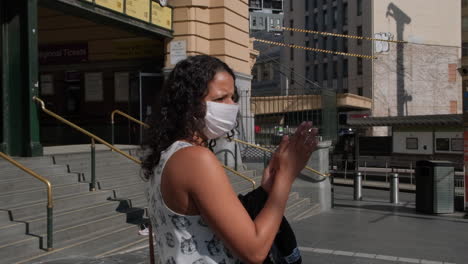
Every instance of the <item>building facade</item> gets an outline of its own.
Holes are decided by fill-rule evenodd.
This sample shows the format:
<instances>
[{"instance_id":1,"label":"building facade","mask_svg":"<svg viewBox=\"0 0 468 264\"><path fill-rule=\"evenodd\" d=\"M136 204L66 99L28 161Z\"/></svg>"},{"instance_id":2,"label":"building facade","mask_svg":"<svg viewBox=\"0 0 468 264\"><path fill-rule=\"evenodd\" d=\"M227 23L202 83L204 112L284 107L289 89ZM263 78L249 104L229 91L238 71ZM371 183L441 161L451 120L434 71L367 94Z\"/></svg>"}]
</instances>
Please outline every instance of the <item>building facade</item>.
<instances>
[{"instance_id":1,"label":"building facade","mask_svg":"<svg viewBox=\"0 0 468 264\"><path fill-rule=\"evenodd\" d=\"M31 97L38 96L43 100L48 109L105 139L110 141L110 113L116 109L126 112L144 122L152 111L151 107L163 83L164 77L178 61L192 55L206 54L218 57L232 67L236 75L236 85L240 91L249 91L251 84L251 69L255 55L252 42L249 37L249 8L247 0L214 1L208 0L169 0L166 7L155 0L116 1L96 0L35 0L31 1L0 1L0 13L1 29L0 40L2 68L0 115L1 115L0 150L15 156L33 156L42 155L42 145L82 144L91 142L88 138L41 112ZM125 120L119 120L116 132L116 143L140 143L142 133L140 127L131 125ZM250 102L243 101L245 112L250 108Z\"/></svg>"},{"instance_id":2,"label":"building facade","mask_svg":"<svg viewBox=\"0 0 468 264\"><path fill-rule=\"evenodd\" d=\"M289 31L284 32L285 42L302 46L367 55L377 56L376 60L319 53L290 48L284 50L284 63L299 74L306 76L322 87L332 89L344 94L348 93L372 99L372 107L367 110L355 111L351 109L340 110L345 117L356 116L397 116L461 113L460 77L455 72L461 56L459 46L461 42L459 31L461 24L460 17L452 15L460 12L460 1L443 2L435 0L428 1L418 0L412 1L330 0L306 0L304 1L286 1L284 7L285 11L284 26L289 27L349 35L408 41L408 43L400 44L335 37ZM371 134L377 136L389 135L388 128L373 128ZM305 85L296 81L296 77L291 72L290 87Z\"/></svg>"}]
</instances>

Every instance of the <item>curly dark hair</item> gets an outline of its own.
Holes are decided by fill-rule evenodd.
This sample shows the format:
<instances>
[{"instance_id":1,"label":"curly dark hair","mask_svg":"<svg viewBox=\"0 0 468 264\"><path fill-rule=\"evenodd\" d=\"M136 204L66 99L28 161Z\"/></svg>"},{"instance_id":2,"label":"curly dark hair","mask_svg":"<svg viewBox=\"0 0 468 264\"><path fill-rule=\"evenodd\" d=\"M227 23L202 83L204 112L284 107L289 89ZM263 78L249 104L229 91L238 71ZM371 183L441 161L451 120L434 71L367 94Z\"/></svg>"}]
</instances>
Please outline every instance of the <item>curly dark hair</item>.
<instances>
[{"instance_id":1,"label":"curly dark hair","mask_svg":"<svg viewBox=\"0 0 468 264\"><path fill-rule=\"evenodd\" d=\"M144 179L148 180L152 177L154 168L160 162L161 152L178 140L186 140L194 144L198 144L194 136L196 135L201 142L203 146L211 145L203 131L205 127L206 104L203 100L208 93L208 83L213 80L217 72L227 72L235 79L234 73L228 65L217 58L206 55L198 55L190 57L177 63L165 82L154 108L155 110L151 118L151 127L148 132L143 147L147 154L143 160L142 166ZM235 89L235 97L237 97L237 89Z\"/></svg>"}]
</instances>

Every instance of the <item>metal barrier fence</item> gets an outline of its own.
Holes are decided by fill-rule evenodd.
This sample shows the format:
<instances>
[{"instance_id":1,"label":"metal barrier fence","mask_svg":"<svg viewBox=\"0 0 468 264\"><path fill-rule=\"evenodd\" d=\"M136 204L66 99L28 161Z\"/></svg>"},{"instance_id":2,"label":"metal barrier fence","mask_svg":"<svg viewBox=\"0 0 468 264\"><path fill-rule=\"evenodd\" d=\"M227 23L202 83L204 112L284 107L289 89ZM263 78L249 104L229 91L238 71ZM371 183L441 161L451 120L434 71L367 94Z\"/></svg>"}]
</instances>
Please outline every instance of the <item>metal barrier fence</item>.
<instances>
[{"instance_id":1,"label":"metal barrier fence","mask_svg":"<svg viewBox=\"0 0 468 264\"><path fill-rule=\"evenodd\" d=\"M279 92L275 95L259 96L252 96L251 91L240 91L239 96L240 112L239 137L247 142L264 146L277 146L283 135L294 133L297 127L304 121L312 121L315 127L319 128L319 133L324 140L332 139L336 141L337 131L336 92L323 89L289 89L286 95ZM252 150L245 150L247 156L251 155Z\"/></svg>"},{"instance_id":2,"label":"metal barrier fence","mask_svg":"<svg viewBox=\"0 0 468 264\"><path fill-rule=\"evenodd\" d=\"M398 173L400 183L412 184L416 185L415 165L415 161L400 161L398 167L392 166L393 164L389 161L384 162L385 166L375 166L375 160L370 160L360 159L359 161L342 159L334 159L330 164L330 171L335 177L347 179L354 179L355 172L357 171L361 173L363 181L375 181L390 182L393 173ZM464 170L455 169L454 183L455 191L455 196L464 196L464 177L465 173ZM463 164L458 164L454 163L456 168L459 167L463 167ZM357 162L359 163L357 167Z\"/></svg>"}]
</instances>

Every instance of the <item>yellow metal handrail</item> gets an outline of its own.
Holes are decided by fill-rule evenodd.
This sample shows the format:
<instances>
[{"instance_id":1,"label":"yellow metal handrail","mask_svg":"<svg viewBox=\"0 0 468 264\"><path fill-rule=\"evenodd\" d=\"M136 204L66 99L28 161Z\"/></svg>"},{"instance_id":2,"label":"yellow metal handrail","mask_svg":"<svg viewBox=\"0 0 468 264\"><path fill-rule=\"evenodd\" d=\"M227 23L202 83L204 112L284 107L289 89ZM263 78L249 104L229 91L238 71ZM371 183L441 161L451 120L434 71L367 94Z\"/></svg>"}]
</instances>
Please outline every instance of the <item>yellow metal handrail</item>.
<instances>
[{"instance_id":1,"label":"yellow metal handrail","mask_svg":"<svg viewBox=\"0 0 468 264\"><path fill-rule=\"evenodd\" d=\"M263 147L258 146L254 144L249 143L235 138L232 138L230 139L241 144L247 145L254 148L259 149L265 152L273 153L274 151L268 149ZM306 165L305 169L310 171L314 173L323 177L328 177L331 175L329 174L324 174L314 169L307 166Z\"/></svg>"},{"instance_id":2,"label":"yellow metal handrail","mask_svg":"<svg viewBox=\"0 0 468 264\"><path fill-rule=\"evenodd\" d=\"M113 125L114 123L114 113L117 113L125 117L146 127L146 128L150 128L150 125L149 125L134 118L127 114L122 112L119 110L114 110L111 115L111 121ZM252 183L253 187L255 190L256 182L247 176L244 175L239 172L228 167L224 165L222 165L225 169L246 180Z\"/></svg>"},{"instance_id":3,"label":"yellow metal handrail","mask_svg":"<svg viewBox=\"0 0 468 264\"><path fill-rule=\"evenodd\" d=\"M114 118L115 114L118 114L122 116L127 118L128 119L145 127L148 128L151 126L147 124L125 113L117 109L111 113L111 124L114 124Z\"/></svg>"},{"instance_id":4,"label":"yellow metal handrail","mask_svg":"<svg viewBox=\"0 0 468 264\"><path fill-rule=\"evenodd\" d=\"M137 159L117 148L112 145L99 137L87 131L73 123L69 121L49 110L45 108L45 106L44 102L40 99L34 95L33 100L39 103L40 103L41 107L42 110L49 115L62 122L70 126L75 129L91 138L100 143L105 145L106 146L122 155L138 164L141 164L141 161Z\"/></svg>"},{"instance_id":5,"label":"yellow metal handrail","mask_svg":"<svg viewBox=\"0 0 468 264\"><path fill-rule=\"evenodd\" d=\"M252 179L242 174L235 170L224 165L222 165L223 167L224 168L229 171L242 178L252 183L253 190L254 190L256 186L256 182Z\"/></svg>"},{"instance_id":6,"label":"yellow metal handrail","mask_svg":"<svg viewBox=\"0 0 468 264\"><path fill-rule=\"evenodd\" d=\"M42 182L47 185L47 242L47 249L48 251L52 250L53 246L52 216L53 205L52 186L50 181L28 168L23 165L4 153L0 151L0 157L1 157L20 169Z\"/></svg>"}]
</instances>

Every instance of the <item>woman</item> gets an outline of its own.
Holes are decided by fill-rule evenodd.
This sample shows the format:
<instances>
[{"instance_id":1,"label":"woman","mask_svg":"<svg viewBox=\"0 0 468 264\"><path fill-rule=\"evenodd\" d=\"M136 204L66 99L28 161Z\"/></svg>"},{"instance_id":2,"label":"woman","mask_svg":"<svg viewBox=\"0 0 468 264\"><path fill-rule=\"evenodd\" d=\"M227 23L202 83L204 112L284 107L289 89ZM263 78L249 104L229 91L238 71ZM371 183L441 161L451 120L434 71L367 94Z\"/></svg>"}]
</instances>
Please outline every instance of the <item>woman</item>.
<instances>
[{"instance_id":1,"label":"woman","mask_svg":"<svg viewBox=\"0 0 468 264\"><path fill-rule=\"evenodd\" d=\"M156 237L156 250L161 263L187 263L191 264L216 263L262 263L268 254L281 222L293 181L305 165L316 145L316 129L312 129L311 123L302 123L292 137L284 136L279 147L265 171L262 180L262 188L269 193L263 208L253 221L237 197L222 166L213 153L207 148L209 140L223 136L234 128L239 107L236 103L235 78L233 71L223 62L213 57L201 55L188 58L178 63L170 74L160 95L157 109L148 139L149 155L144 159L143 167L148 184L149 213Z\"/></svg>"}]
</instances>

